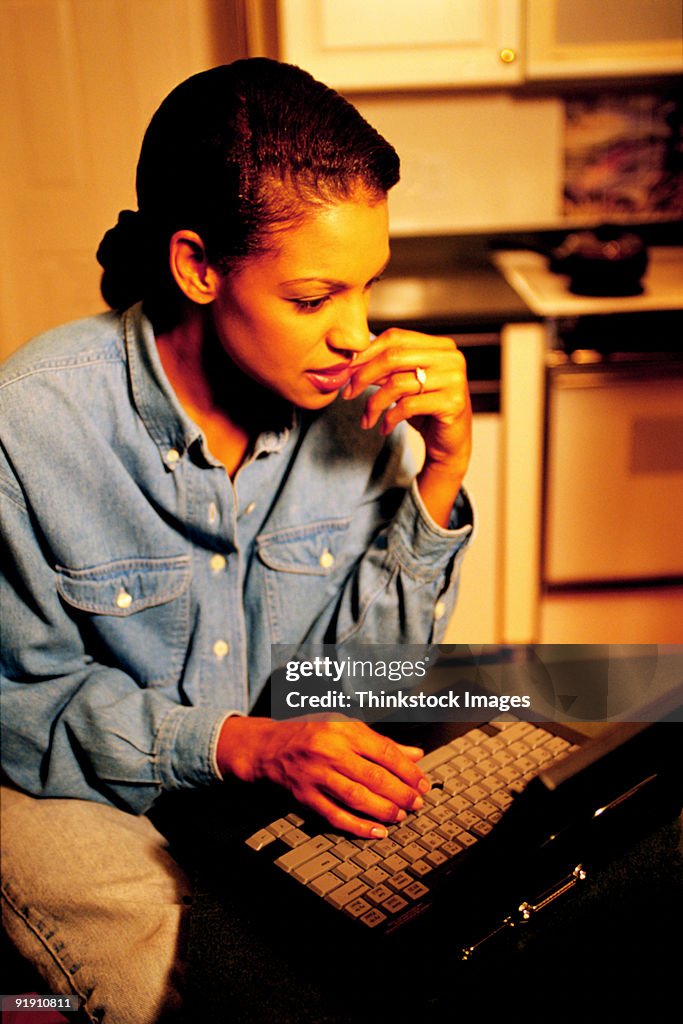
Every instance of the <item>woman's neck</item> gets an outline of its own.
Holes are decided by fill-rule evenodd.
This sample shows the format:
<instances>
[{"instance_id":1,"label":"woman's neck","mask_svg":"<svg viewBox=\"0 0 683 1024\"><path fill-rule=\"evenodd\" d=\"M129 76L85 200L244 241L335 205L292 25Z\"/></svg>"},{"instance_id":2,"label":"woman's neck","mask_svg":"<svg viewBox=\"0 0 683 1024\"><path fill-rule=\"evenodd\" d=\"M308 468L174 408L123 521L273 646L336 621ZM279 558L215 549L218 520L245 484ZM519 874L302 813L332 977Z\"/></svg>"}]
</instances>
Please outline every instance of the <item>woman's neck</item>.
<instances>
[{"instance_id":1,"label":"woman's neck","mask_svg":"<svg viewBox=\"0 0 683 1024\"><path fill-rule=\"evenodd\" d=\"M172 329L157 335L156 341L163 368L183 409L204 433L212 455L221 462L232 477L252 448L257 436L265 429L276 429L285 423L288 415L284 402L243 373L226 354L200 308L189 314L183 322Z\"/></svg>"}]
</instances>

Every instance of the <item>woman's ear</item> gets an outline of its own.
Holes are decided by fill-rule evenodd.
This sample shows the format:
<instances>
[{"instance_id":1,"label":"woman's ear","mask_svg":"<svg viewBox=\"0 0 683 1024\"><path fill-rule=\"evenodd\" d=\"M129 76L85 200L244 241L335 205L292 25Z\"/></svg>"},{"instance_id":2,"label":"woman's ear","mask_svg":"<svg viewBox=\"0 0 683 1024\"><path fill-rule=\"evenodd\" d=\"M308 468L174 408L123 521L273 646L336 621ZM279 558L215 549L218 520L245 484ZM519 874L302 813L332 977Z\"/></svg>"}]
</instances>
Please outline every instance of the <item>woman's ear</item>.
<instances>
[{"instance_id":1,"label":"woman's ear","mask_svg":"<svg viewBox=\"0 0 683 1024\"><path fill-rule=\"evenodd\" d=\"M178 286L186 297L197 304L208 304L215 299L221 278L217 271L209 264L204 244L200 236L194 231L183 229L174 233L169 244L169 264L171 272Z\"/></svg>"}]
</instances>

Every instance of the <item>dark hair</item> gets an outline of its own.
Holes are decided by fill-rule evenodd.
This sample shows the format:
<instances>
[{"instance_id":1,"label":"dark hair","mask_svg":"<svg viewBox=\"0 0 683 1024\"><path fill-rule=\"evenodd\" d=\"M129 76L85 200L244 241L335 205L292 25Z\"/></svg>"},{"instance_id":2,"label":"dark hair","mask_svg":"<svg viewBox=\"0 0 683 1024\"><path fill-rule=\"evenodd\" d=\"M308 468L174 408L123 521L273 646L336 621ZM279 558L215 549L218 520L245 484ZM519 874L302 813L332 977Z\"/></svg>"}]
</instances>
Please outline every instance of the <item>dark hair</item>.
<instances>
[{"instance_id":1,"label":"dark hair","mask_svg":"<svg viewBox=\"0 0 683 1024\"><path fill-rule=\"evenodd\" d=\"M143 298L151 316L176 319L180 294L168 268L168 244L173 233L181 228L194 230L202 237L210 263L226 273L248 257L269 250L276 228L299 221L312 206L348 199L360 191L372 201L382 198L399 179L399 160L393 148L368 124L348 101L300 68L263 58L252 58L217 67L188 78L168 95L152 118L142 144L136 180L139 211L123 211L116 226L106 233L96 256L104 269L101 287L104 298L112 308L122 309Z\"/></svg>"}]
</instances>

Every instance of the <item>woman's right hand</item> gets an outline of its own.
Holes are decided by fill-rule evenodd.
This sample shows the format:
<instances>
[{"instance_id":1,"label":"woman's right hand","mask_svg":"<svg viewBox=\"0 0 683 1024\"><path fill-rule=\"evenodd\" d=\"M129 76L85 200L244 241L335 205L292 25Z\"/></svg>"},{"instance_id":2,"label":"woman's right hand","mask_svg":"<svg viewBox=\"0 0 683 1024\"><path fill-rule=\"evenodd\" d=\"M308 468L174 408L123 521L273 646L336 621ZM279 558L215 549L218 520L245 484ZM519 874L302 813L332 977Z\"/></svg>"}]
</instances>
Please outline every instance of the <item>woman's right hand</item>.
<instances>
[{"instance_id":1,"label":"woman's right hand","mask_svg":"<svg viewBox=\"0 0 683 1024\"><path fill-rule=\"evenodd\" d=\"M331 720L324 717L276 721L270 719L232 716L224 722L219 737L217 751L218 766L224 776L231 774L245 781L266 778L289 789L298 801L325 817L333 827L366 838L381 838L387 835L386 823L402 822L408 812L421 806L423 794L429 790L429 781L416 763L424 754L419 748L400 745L370 729L365 723L345 719Z\"/></svg>"}]
</instances>

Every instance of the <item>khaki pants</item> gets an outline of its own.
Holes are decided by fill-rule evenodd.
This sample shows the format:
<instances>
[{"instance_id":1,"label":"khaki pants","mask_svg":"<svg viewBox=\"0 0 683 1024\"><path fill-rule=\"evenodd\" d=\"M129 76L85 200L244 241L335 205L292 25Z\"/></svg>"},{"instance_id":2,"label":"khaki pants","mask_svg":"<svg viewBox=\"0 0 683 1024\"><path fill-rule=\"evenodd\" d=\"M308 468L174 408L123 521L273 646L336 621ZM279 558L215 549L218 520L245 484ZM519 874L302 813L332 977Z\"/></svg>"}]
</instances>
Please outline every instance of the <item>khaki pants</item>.
<instances>
[{"instance_id":1,"label":"khaki pants","mask_svg":"<svg viewBox=\"0 0 683 1024\"><path fill-rule=\"evenodd\" d=\"M90 1021L111 1024L147 1024L172 1018L181 1001L184 920L192 897L188 880L168 852L166 841L145 816L139 817L89 801L61 799L37 799L4 786L0 791L2 822L2 911L4 928L18 951L35 965L45 981L44 994L78 994Z\"/></svg>"}]
</instances>

